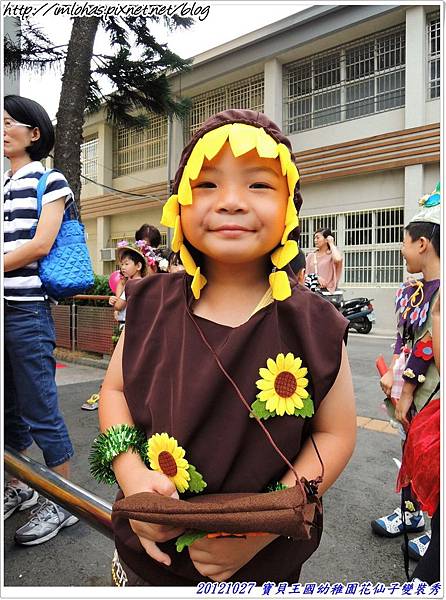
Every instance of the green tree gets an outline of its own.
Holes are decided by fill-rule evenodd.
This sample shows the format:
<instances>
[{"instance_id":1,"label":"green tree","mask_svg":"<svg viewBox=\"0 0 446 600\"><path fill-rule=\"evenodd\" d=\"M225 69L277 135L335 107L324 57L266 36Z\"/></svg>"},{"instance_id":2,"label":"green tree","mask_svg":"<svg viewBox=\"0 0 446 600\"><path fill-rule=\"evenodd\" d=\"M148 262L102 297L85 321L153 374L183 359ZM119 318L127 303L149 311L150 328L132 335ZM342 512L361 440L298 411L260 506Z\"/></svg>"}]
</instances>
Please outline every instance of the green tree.
<instances>
[{"instance_id":1,"label":"green tree","mask_svg":"<svg viewBox=\"0 0 446 600\"><path fill-rule=\"evenodd\" d=\"M74 18L68 45L56 46L36 24L25 20L19 21L20 31L16 40L5 36L4 51L4 65L7 73L23 68L37 73L58 65L63 66L62 87L57 116L56 139L54 154L54 166L63 171L73 190L78 206L81 187L81 175L80 148L82 141L82 131L86 112L94 112L104 107L107 119L114 123L121 123L127 126L146 126L150 118L147 113L184 116L188 108L187 100L176 100L171 93L168 75L190 69L190 63L169 50L168 45L158 43L150 31L149 24L162 22L172 32L179 28L188 28L193 23L192 19L178 16L164 17L153 15L149 17L118 17L114 18L82 17ZM110 42L110 52L103 54L94 53L94 43L99 28L103 28L108 35ZM106 94L104 90L111 87L111 92Z\"/></svg>"}]
</instances>

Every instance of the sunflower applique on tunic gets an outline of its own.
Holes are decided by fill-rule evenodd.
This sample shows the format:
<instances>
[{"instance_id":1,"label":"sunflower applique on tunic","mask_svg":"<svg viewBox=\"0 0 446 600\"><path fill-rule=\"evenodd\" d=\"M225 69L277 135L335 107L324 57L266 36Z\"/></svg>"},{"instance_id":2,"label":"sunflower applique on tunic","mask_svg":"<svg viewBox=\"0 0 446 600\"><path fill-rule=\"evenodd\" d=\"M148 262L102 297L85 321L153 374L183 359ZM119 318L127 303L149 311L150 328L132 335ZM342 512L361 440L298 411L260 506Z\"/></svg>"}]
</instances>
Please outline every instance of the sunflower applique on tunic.
<instances>
[{"instance_id":1,"label":"sunflower applique on tunic","mask_svg":"<svg viewBox=\"0 0 446 600\"><path fill-rule=\"evenodd\" d=\"M268 358L266 367L259 368L260 379L256 381L256 385L259 390L257 397L251 408L254 415L262 419L276 416L291 415L305 417L311 417L314 413L314 407L313 402L306 388L309 382L306 377L308 369L302 366L302 359L289 352L285 356L282 352L277 355L276 359Z\"/></svg>"}]
</instances>

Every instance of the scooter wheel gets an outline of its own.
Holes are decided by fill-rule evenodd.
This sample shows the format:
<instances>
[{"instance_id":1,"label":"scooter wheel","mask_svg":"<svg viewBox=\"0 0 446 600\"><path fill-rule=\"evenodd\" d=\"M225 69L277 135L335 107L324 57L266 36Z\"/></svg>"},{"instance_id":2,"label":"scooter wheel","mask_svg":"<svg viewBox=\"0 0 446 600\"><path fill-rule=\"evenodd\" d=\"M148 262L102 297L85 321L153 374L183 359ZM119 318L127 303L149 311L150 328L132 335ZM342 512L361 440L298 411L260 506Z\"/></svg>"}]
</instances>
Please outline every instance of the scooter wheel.
<instances>
[{"instance_id":1,"label":"scooter wheel","mask_svg":"<svg viewBox=\"0 0 446 600\"><path fill-rule=\"evenodd\" d=\"M367 319L365 319L363 323L360 327L357 328L358 333L365 334L369 334L372 329L372 322Z\"/></svg>"}]
</instances>

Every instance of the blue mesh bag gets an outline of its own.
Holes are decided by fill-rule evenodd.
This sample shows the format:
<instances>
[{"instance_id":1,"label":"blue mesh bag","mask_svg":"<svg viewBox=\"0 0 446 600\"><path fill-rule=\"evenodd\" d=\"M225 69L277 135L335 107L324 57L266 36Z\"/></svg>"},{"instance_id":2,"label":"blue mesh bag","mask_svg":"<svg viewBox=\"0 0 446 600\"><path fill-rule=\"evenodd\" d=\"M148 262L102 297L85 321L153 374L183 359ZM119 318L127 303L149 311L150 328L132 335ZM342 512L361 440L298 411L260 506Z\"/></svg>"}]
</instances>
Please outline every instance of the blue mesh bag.
<instances>
[{"instance_id":1,"label":"blue mesh bag","mask_svg":"<svg viewBox=\"0 0 446 600\"><path fill-rule=\"evenodd\" d=\"M94 276L91 261L86 243L84 226L79 221L79 215L74 201L65 209L61 226L54 243L48 255L39 260L39 276L48 295L55 299L69 297L84 292L94 284ZM37 213L39 219L42 209L42 199L46 186L47 179L52 170L48 170L43 173L37 185Z\"/></svg>"}]
</instances>

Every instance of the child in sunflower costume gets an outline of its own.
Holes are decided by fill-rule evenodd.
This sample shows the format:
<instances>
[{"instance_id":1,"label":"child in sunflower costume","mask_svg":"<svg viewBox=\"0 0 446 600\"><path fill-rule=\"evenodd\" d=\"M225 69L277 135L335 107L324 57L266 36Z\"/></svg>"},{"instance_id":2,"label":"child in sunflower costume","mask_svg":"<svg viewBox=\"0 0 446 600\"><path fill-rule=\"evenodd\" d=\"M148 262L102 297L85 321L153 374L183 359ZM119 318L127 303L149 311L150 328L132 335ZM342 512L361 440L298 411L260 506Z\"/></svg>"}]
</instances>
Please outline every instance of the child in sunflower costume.
<instances>
[{"instance_id":1,"label":"child in sunflower costume","mask_svg":"<svg viewBox=\"0 0 446 600\"><path fill-rule=\"evenodd\" d=\"M207 120L185 147L173 186L173 193L164 207L162 224L174 228L172 247L179 255L186 271L163 277L156 275L125 287L128 300L126 326L114 354L102 388L99 418L102 433L95 442L91 468L98 478L119 484L118 498L128 498L147 491L174 498L243 492L253 493L293 486L296 472L308 479L313 495L322 494L339 476L353 451L356 427L352 382L344 345L348 323L330 304L298 283L288 265L298 255L299 210L302 204L298 173L287 137L264 114L247 110L227 110ZM117 552L112 566L116 585L192 586L201 581L297 581L303 563L318 546L322 530L321 514L309 526L307 539L295 540L282 535L207 536L198 531L197 540L180 553L174 543L188 528L155 524L120 518L115 509L113 519Z\"/></svg>"},{"instance_id":2,"label":"child in sunflower costume","mask_svg":"<svg viewBox=\"0 0 446 600\"><path fill-rule=\"evenodd\" d=\"M397 333L391 366L381 380L381 386L388 399L386 403L390 417L398 422L402 438L405 439L411 421L433 397L438 397L435 392L439 383L439 372L435 365L432 341L432 309L440 291L440 184L438 183L434 191L420 198L420 210L406 226L402 251L409 274L422 272L423 278L416 280L412 279L400 287L396 295ZM372 528L379 536L394 537L404 534L404 527L408 533L421 532L425 529L423 510L427 510L431 517L438 505L432 503L432 497L439 499L439 456L425 454L416 458L420 472L425 477L430 472L432 485L418 487L415 480L404 479L405 463L401 471L398 491L403 489L404 512L399 506L390 514L371 521ZM430 531L410 540L409 546L410 556L419 560L425 553L430 540Z\"/></svg>"}]
</instances>

